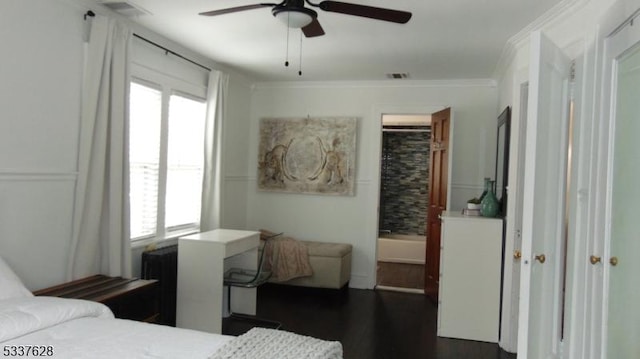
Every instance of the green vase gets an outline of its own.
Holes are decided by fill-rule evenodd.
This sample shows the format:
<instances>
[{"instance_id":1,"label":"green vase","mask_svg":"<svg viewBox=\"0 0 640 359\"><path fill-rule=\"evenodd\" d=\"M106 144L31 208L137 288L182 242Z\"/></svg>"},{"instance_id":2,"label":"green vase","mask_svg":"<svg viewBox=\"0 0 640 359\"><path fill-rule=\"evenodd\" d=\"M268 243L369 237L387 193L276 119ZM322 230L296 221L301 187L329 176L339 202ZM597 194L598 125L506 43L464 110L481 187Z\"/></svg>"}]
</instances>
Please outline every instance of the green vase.
<instances>
[{"instance_id":1,"label":"green vase","mask_svg":"<svg viewBox=\"0 0 640 359\"><path fill-rule=\"evenodd\" d=\"M489 191L489 190L491 187L491 181L489 177L485 177L484 180L484 189L480 197L479 196L480 204L484 198Z\"/></svg>"},{"instance_id":2,"label":"green vase","mask_svg":"<svg viewBox=\"0 0 640 359\"><path fill-rule=\"evenodd\" d=\"M486 194L482 200L481 205L480 214L485 217L494 217L498 214L499 206L497 198L494 191L494 181L489 181L489 187Z\"/></svg>"}]
</instances>

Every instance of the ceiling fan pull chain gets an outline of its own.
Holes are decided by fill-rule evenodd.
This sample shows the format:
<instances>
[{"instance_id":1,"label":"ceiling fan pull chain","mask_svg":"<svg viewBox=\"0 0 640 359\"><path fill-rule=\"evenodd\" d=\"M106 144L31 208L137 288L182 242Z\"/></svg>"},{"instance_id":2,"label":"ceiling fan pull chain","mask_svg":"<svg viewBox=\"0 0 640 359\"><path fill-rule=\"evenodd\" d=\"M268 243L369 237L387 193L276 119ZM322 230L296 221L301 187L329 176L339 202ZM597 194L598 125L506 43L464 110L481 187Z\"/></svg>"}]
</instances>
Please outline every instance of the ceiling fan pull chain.
<instances>
[{"instance_id":1,"label":"ceiling fan pull chain","mask_svg":"<svg viewBox=\"0 0 640 359\"><path fill-rule=\"evenodd\" d=\"M298 75L301 76L302 76L302 50L303 34L301 30L300 32L300 36L299 59L299 68Z\"/></svg>"},{"instance_id":2,"label":"ceiling fan pull chain","mask_svg":"<svg viewBox=\"0 0 640 359\"><path fill-rule=\"evenodd\" d=\"M289 13L287 13L287 25L286 29L287 33L286 38L286 50L285 67L288 67L289 65L288 57L289 51L289 34L290 30L289 25Z\"/></svg>"}]
</instances>

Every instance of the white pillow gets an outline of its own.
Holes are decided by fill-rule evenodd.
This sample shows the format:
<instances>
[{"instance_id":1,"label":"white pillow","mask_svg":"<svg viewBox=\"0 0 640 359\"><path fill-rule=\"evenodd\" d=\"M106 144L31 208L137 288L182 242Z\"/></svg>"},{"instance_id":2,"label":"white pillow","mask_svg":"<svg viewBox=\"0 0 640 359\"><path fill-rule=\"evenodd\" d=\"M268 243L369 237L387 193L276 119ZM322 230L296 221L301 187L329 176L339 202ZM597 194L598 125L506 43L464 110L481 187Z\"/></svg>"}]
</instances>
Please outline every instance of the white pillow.
<instances>
[{"instance_id":1,"label":"white pillow","mask_svg":"<svg viewBox=\"0 0 640 359\"><path fill-rule=\"evenodd\" d=\"M19 278L12 270L3 259L4 258L0 257L0 300L12 298L28 297L32 297L33 295L23 284Z\"/></svg>"}]
</instances>

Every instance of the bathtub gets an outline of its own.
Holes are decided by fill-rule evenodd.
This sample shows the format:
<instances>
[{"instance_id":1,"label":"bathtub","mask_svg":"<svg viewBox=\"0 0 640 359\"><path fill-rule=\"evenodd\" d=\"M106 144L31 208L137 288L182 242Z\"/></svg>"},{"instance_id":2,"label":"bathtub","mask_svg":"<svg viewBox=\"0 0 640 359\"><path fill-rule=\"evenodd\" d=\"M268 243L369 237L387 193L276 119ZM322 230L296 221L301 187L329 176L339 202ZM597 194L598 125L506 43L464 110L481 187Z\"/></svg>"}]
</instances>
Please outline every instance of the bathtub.
<instances>
[{"instance_id":1,"label":"bathtub","mask_svg":"<svg viewBox=\"0 0 640 359\"><path fill-rule=\"evenodd\" d=\"M378 261L415 264L425 264L426 240L426 236L414 235L393 234L381 233L378 239Z\"/></svg>"}]
</instances>

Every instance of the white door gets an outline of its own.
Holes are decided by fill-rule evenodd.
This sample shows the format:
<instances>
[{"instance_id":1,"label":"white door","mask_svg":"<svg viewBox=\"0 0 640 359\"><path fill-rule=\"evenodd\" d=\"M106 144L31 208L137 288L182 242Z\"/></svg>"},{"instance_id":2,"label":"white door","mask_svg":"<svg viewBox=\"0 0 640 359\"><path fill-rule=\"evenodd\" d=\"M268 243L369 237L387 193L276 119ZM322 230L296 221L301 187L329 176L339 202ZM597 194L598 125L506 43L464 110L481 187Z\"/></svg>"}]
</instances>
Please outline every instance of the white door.
<instances>
[{"instance_id":1,"label":"white door","mask_svg":"<svg viewBox=\"0 0 640 359\"><path fill-rule=\"evenodd\" d=\"M513 284L516 289L520 287L521 264L522 248L522 240L523 206L525 171L526 137L528 103L527 103L529 88L529 84L525 83L520 86L521 94L521 102L520 121L518 129L518 144L517 179L515 185L514 208L515 206L514 227L514 241L513 270ZM515 297L519 300L513 306L512 311L516 328L518 328L519 319L518 314L520 293ZM517 347L517 339L516 342L516 349Z\"/></svg>"},{"instance_id":2,"label":"white door","mask_svg":"<svg viewBox=\"0 0 640 359\"><path fill-rule=\"evenodd\" d=\"M522 200L524 192L524 173L527 115L528 87L528 81L520 84L520 99L519 104L514 105L511 128L512 132L510 145L509 188L509 204L507 208L506 233L503 285L503 298L501 312L501 320L500 347L508 352L515 353L517 348L520 279L522 216ZM527 81L528 71L520 76L520 81Z\"/></svg>"},{"instance_id":3,"label":"white door","mask_svg":"<svg viewBox=\"0 0 640 359\"><path fill-rule=\"evenodd\" d=\"M568 127L569 80L571 61L565 54L540 32L532 32L529 71L529 93L526 141L524 194L523 199L522 248L519 325L518 336L518 359L554 358L559 355L562 325L562 282L564 267L563 234L565 211L566 171Z\"/></svg>"},{"instance_id":4,"label":"white door","mask_svg":"<svg viewBox=\"0 0 640 359\"><path fill-rule=\"evenodd\" d=\"M610 141L611 158L608 172L610 188L606 222L610 225L605 241L603 262L604 266L604 343L600 357L612 359L619 358L640 358L640 282L637 277L640 272L640 236L640 222L635 212L640 201L640 157L638 147L638 137L640 133L640 103L638 96L640 92L640 27L631 22L610 39L607 45L611 78L610 125L611 143Z\"/></svg>"}]
</instances>

